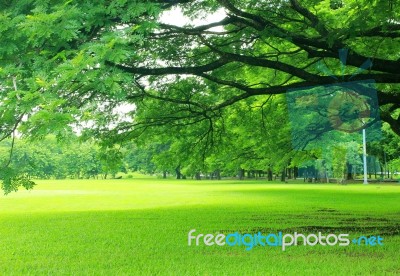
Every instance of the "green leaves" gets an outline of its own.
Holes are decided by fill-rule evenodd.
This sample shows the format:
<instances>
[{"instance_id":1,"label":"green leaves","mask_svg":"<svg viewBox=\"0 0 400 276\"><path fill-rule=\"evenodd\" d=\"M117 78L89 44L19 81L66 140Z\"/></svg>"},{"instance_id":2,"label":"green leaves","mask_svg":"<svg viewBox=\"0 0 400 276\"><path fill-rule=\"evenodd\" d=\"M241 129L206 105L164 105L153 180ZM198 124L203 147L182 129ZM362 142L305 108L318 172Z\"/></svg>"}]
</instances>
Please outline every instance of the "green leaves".
<instances>
[{"instance_id":1,"label":"green leaves","mask_svg":"<svg viewBox=\"0 0 400 276\"><path fill-rule=\"evenodd\" d=\"M74 120L71 114L65 114L61 113L53 112L47 109L43 109L38 111L29 117L29 121L24 123L20 128L21 131L30 135L31 137L42 138L51 133L62 136L66 132L68 133L72 131L70 124L74 122Z\"/></svg>"},{"instance_id":2,"label":"green leaves","mask_svg":"<svg viewBox=\"0 0 400 276\"><path fill-rule=\"evenodd\" d=\"M30 180L28 176L19 174L19 171L9 167L5 167L0 170L0 173L1 187L4 192L5 196L6 195L14 191L15 193L21 187L25 188L27 190L32 189L36 184L31 180Z\"/></svg>"},{"instance_id":3,"label":"green leaves","mask_svg":"<svg viewBox=\"0 0 400 276\"><path fill-rule=\"evenodd\" d=\"M114 17L121 16L121 23L127 23L141 16L145 15L150 17L158 15L160 11L159 7L153 3L149 2L135 1L115 0L110 3L106 9L106 12L110 15Z\"/></svg>"},{"instance_id":4,"label":"green leaves","mask_svg":"<svg viewBox=\"0 0 400 276\"><path fill-rule=\"evenodd\" d=\"M315 0L303 1L297 6L284 1L249 1L245 2L203 1L188 4L183 3L116 0L84 1L55 0L51 1L20 1L0 4L0 129L7 137L16 125L24 136L43 137L52 132L62 138L79 125L83 134L105 140L104 144L112 149L112 144L142 136L145 141L167 144L171 154L165 154L175 166L182 165L182 170L193 171L230 162L230 171L241 168L275 168L280 170L293 160L285 102L277 96L272 102L267 94L282 94L290 87L306 83L313 86L323 85L331 81L315 68L316 61L324 62L335 75L340 69L337 48L349 47L349 73L354 72L367 56L375 59L370 73L396 81L398 53L392 52L399 47L397 39L390 39L385 34L397 38L398 30L392 21L398 14L397 10L378 9L384 2L350 1ZM197 19L215 11L225 10L227 14L215 19L221 23L196 27L194 21L183 28L161 23L159 17L163 9L175 6L190 18ZM388 86L383 78L382 94L398 89L396 85ZM298 117L298 121L307 120L310 114ZM134 111L121 111L127 106L133 107Z\"/></svg>"},{"instance_id":5,"label":"green leaves","mask_svg":"<svg viewBox=\"0 0 400 276\"><path fill-rule=\"evenodd\" d=\"M69 6L63 5L54 7L50 10L46 10L38 8L33 10L32 14L27 14L25 20L19 23L17 27L21 33L27 35L27 39L26 43L34 47L42 47L47 44L56 47L55 49L58 49L74 39L78 38L81 27L82 29L82 24L79 19L81 15L80 10L75 6Z\"/></svg>"}]
</instances>

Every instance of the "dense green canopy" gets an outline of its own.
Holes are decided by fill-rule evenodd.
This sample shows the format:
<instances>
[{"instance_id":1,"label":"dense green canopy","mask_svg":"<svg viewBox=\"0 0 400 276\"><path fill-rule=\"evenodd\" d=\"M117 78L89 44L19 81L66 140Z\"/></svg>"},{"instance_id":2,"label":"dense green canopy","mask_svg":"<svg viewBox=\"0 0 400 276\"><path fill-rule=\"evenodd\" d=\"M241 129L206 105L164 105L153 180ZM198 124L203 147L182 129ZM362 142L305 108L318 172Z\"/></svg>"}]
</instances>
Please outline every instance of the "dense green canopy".
<instances>
[{"instance_id":1,"label":"dense green canopy","mask_svg":"<svg viewBox=\"0 0 400 276\"><path fill-rule=\"evenodd\" d=\"M284 155L292 150L285 99L277 94L284 94L290 89L321 86L339 82L371 80L376 82L381 119L389 124L392 130L400 136L400 72L400 23L400 6L391 1L344 0L316 1L279 0L235 1L222 0L216 1L133 1L117 0L85 1L26 1L2 1L0 5L0 139L9 138L16 129L25 135L40 137L52 132L62 137L73 128L81 130L83 134L100 138L108 143L120 142L140 137L144 142L152 139L162 144L172 143L181 154L174 166L189 158L202 159L225 155L232 156L231 148L241 152L235 158L262 160L260 167L272 163L266 152L277 154L286 165L292 157ZM169 10L183 13L192 20L218 12L223 15L218 21L195 25L175 26L160 20L162 13ZM347 48L346 59L338 53ZM222 149L215 151L215 145L223 145Z\"/></svg>"}]
</instances>

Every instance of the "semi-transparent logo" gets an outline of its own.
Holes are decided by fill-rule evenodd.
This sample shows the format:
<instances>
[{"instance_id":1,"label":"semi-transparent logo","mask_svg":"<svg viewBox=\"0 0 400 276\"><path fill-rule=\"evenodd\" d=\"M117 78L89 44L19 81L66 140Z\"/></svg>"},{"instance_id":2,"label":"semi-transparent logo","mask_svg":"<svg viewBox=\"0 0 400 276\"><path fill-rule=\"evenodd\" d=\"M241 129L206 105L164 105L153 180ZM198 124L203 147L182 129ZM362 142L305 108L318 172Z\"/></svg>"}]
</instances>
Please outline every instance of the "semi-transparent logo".
<instances>
[{"instance_id":1,"label":"semi-transparent logo","mask_svg":"<svg viewBox=\"0 0 400 276\"><path fill-rule=\"evenodd\" d=\"M294 149L304 150L325 148L327 144L341 142L362 141L361 130L366 129L368 133L367 141L375 141L381 138L381 123L379 113L379 108L375 81L370 79L358 81L352 81L352 77L372 66L372 63L368 60L349 78L345 80L347 50L341 50L339 53L343 77L338 77L333 75L326 65L319 63L319 70L324 72L337 81L328 85L324 85L300 88L289 90L286 95L291 126L292 134L292 144Z\"/></svg>"},{"instance_id":2,"label":"semi-transparent logo","mask_svg":"<svg viewBox=\"0 0 400 276\"><path fill-rule=\"evenodd\" d=\"M280 232L274 233L264 234L260 232L254 234L234 232L226 234L219 233L215 234L207 233L209 234L198 233L195 229L191 229L188 233L188 246L198 246L202 245L209 246L235 246L244 247L246 251L250 251L255 247L280 247L284 252L288 247L295 246L326 246L330 247L337 246L347 246L351 245L364 246L383 246L383 238L380 236L361 236L351 239L349 233L342 233L338 234L330 233L321 233L323 232L305 234L296 232L292 233L284 233Z\"/></svg>"}]
</instances>

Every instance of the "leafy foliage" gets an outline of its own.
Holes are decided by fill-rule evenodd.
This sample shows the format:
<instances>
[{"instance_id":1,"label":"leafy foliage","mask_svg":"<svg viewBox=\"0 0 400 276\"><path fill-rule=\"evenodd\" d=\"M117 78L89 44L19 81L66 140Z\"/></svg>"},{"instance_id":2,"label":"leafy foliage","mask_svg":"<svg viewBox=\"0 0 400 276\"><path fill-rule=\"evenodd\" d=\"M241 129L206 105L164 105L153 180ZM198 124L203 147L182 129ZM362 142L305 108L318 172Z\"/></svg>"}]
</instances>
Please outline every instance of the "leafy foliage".
<instances>
[{"instance_id":1,"label":"leafy foliage","mask_svg":"<svg viewBox=\"0 0 400 276\"><path fill-rule=\"evenodd\" d=\"M127 1L123 0L79 1L52 0L48 1L2 1L0 5L0 140L13 136L17 131L25 136L42 139L52 132L60 141L67 138L72 129L78 130L83 138L101 140L101 147L109 151L103 159L100 169L115 172L121 163L122 157L115 149L133 140L139 145L155 153L146 171L155 171L151 166L162 166L164 171L181 170L188 174L195 174L201 171L224 171L233 175L239 170L273 170L277 172L297 166L305 160L321 158L321 154L309 149L295 151L291 145L289 120L285 98L279 94L303 87L322 87L341 82L375 80L382 120L388 124L394 133L400 135L399 71L399 46L400 27L399 22L400 6L384 1L351 0L341 1L322 0L298 1L231 1L227 0L211 1L184 0L168 1ZM163 11L179 10L190 18L191 22L181 27L162 22ZM194 20L222 10L220 21L195 25ZM90 166L94 174L100 171L97 166ZM346 58L339 54L347 48ZM302 116L298 120L309 120Z\"/></svg>"}]
</instances>

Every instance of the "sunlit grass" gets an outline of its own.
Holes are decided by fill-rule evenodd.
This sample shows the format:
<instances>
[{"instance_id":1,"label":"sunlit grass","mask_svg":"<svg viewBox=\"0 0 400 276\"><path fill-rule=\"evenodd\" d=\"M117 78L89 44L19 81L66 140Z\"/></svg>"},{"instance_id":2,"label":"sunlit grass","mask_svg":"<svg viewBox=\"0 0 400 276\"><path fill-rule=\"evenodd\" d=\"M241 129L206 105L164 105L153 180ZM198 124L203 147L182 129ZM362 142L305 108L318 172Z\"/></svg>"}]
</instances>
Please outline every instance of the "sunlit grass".
<instances>
[{"instance_id":1,"label":"sunlit grass","mask_svg":"<svg viewBox=\"0 0 400 276\"><path fill-rule=\"evenodd\" d=\"M77 274L105 275L128 274L203 274L215 275L224 274L296 274L307 275L321 273L334 275L357 274L399 274L398 254L400 247L400 185L372 185L294 184L268 183L264 181L207 181L148 179L135 179L107 180L58 180L38 181L39 185L32 191L23 191L0 197L0 274ZM384 237L384 246L374 247L358 246L340 247L290 247L284 252L278 247L256 247L247 252L243 247L187 246L187 234L190 229L195 229L200 233L225 233L238 231L242 233L271 232L320 232L348 233L354 236L380 234Z\"/></svg>"}]
</instances>

